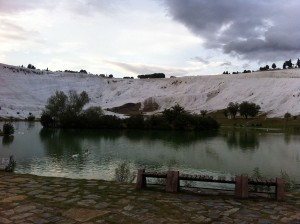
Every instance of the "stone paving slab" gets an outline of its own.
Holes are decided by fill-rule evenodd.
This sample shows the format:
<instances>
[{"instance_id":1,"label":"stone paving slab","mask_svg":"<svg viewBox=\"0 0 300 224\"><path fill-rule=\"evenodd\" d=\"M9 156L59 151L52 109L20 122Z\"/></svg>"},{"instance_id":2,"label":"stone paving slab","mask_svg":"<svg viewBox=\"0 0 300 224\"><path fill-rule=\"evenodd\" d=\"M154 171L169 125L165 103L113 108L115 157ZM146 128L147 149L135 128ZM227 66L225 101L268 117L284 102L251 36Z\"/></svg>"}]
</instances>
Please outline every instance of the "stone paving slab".
<instances>
[{"instance_id":1,"label":"stone paving slab","mask_svg":"<svg viewBox=\"0 0 300 224\"><path fill-rule=\"evenodd\" d=\"M79 180L63 178L45 177L0 172L0 223L23 223L42 224L46 223L71 224L84 223L88 224L99 223L153 223L157 224L162 223L259 223L263 224L276 223L300 223L300 193L295 192L287 194L285 202L278 202L267 195L254 195L246 200L239 200L234 198L233 193L227 193L215 191L207 191L203 190L199 193L183 192L176 194L165 193L163 190L155 188L136 191L134 185L100 180Z\"/></svg>"}]
</instances>

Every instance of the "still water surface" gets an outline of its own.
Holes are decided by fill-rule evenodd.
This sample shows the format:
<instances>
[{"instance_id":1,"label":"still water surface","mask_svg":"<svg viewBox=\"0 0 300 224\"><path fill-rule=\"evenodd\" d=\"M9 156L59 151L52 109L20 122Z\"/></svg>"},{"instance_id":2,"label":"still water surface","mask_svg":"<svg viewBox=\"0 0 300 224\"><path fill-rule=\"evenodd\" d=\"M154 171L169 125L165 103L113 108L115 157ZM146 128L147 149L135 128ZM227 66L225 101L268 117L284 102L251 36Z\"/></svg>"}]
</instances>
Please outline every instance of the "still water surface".
<instances>
[{"instance_id":1,"label":"still water surface","mask_svg":"<svg viewBox=\"0 0 300 224\"><path fill-rule=\"evenodd\" d=\"M255 168L259 168L262 175L272 178L280 175L282 170L287 172L290 177L300 182L300 136L281 133L268 133L264 131L223 129L216 133L184 132L149 131L88 130L44 130L39 123L14 122L15 133L13 138L0 137L0 157L13 155L17 163L16 172L34 174L44 176L55 176L75 178L89 178L110 180L114 178L115 169L123 162L127 162L133 171L141 168L157 171L178 170L183 173L198 174L206 174L216 176L224 175L231 176L244 173L251 174ZM78 155L75 159L73 155Z\"/></svg>"}]
</instances>

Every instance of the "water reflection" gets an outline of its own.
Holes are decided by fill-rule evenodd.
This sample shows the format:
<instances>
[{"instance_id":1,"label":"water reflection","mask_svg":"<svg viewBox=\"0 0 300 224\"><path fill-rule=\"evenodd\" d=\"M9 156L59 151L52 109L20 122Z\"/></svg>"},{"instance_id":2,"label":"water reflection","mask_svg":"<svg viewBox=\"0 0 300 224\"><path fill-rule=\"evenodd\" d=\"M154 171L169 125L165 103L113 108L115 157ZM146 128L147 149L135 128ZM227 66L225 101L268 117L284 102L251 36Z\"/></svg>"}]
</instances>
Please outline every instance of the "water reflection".
<instances>
[{"instance_id":1,"label":"water reflection","mask_svg":"<svg viewBox=\"0 0 300 224\"><path fill-rule=\"evenodd\" d=\"M129 139L133 141L139 142L143 142L145 141L149 142L156 141L161 141L165 143L165 144L169 144L172 148L177 149L184 146L188 147L197 142L210 139L216 137L219 133L214 131L208 132L198 132L190 131L192 132L186 131L188 132L176 131L132 131L128 130L130 131L124 131L123 134Z\"/></svg>"},{"instance_id":2,"label":"water reflection","mask_svg":"<svg viewBox=\"0 0 300 224\"><path fill-rule=\"evenodd\" d=\"M2 138L2 142L3 146L9 146L14 140L14 136L3 136Z\"/></svg>"},{"instance_id":3,"label":"water reflection","mask_svg":"<svg viewBox=\"0 0 300 224\"><path fill-rule=\"evenodd\" d=\"M26 123L27 127L27 130L33 129L35 126L35 124L36 122L27 121Z\"/></svg>"},{"instance_id":4,"label":"water reflection","mask_svg":"<svg viewBox=\"0 0 300 224\"><path fill-rule=\"evenodd\" d=\"M252 150L258 149L259 147L259 135L261 135L261 133L254 130L240 129L227 129L222 131L222 134L226 141L229 148L232 149Z\"/></svg>"},{"instance_id":5,"label":"water reflection","mask_svg":"<svg viewBox=\"0 0 300 224\"><path fill-rule=\"evenodd\" d=\"M281 175L281 170L286 172L293 178L300 179L299 168L300 170L300 136L278 133L268 133L244 129L223 129L218 133L184 132L176 131L172 132L166 131L137 131L131 130L127 131L109 130L68 130L42 129L39 123L31 124L24 122L15 123L16 132L13 141L2 140L0 147L0 157L14 156L17 162L16 172L50 176L62 176L74 178L91 178L111 180L115 178L115 169L125 162L130 168L130 172L143 168L160 172L164 172L168 170L178 170L183 173L202 174L213 176L230 176L243 173L251 174L256 166L260 170L263 176L275 177ZM78 154L77 158L72 156ZM86 150L90 151L86 155Z\"/></svg>"}]
</instances>

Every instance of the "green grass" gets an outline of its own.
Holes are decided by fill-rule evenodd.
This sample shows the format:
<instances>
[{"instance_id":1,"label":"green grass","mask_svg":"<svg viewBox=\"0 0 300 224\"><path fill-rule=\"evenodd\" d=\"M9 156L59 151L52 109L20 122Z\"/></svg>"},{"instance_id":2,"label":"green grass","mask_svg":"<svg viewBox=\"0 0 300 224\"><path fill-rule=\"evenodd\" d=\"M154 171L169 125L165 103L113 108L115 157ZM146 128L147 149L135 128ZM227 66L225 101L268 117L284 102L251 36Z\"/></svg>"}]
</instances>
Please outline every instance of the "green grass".
<instances>
[{"instance_id":1,"label":"green grass","mask_svg":"<svg viewBox=\"0 0 300 224\"><path fill-rule=\"evenodd\" d=\"M300 118L295 119L292 117L288 119L282 118L269 118L265 115L267 114L262 114L254 118L250 118L246 119L242 117L238 116L234 119L229 119L225 117L222 111L215 111L217 112L213 112L208 115L217 120L222 127L242 127L261 128L274 129L269 131L276 131L275 129L277 129L281 131L290 132L299 132L300 134Z\"/></svg>"}]
</instances>

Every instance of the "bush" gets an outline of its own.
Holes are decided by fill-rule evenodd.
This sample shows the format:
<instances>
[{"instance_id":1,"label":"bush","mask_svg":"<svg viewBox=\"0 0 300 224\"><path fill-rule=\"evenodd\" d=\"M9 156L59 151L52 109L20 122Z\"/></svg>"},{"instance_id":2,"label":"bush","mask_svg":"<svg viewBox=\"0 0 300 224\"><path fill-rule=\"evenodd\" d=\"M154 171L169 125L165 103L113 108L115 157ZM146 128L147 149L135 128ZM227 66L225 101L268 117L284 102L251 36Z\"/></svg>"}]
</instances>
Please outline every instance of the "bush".
<instances>
[{"instance_id":1,"label":"bush","mask_svg":"<svg viewBox=\"0 0 300 224\"><path fill-rule=\"evenodd\" d=\"M29 116L27 118L28 121L35 121L35 116L31 113L29 113Z\"/></svg>"},{"instance_id":2,"label":"bush","mask_svg":"<svg viewBox=\"0 0 300 224\"><path fill-rule=\"evenodd\" d=\"M47 111L43 111L41 117L40 121L43 127L53 127L55 126L55 122L54 118L50 115L50 113L45 112Z\"/></svg>"},{"instance_id":3,"label":"bush","mask_svg":"<svg viewBox=\"0 0 300 224\"><path fill-rule=\"evenodd\" d=\"M117 168L115 170L115 175L114 180L118 182L123 182L132 183L134 181L136 174L133 172L131 172L129 164L126 162L122 162L124 163L119 164Z\"/></svg>"},{"instance_id":4,"label":"bush","mask_svg":"<svg viewBox=\"0 0 300 224\"><path fill-rule=\"evenodd\" d=\"M159 129L163 130L168 129L170 128L168 123L164 117L163 115L153 115L149 117L145 120L145 127L148 129Z\"/></svg>"},{"instance_id":5,"label":"bush","mask_svg":"<svg viewBox=\"0 0 300 224\"><path fill-rule=\"evenodd\" d=\"M145 125L144 119L143 115L133 115L128 118L124 119L124 123L125 123L127 128L132 129L144 129Z\"/></svg>"},{"instance_id":6,"label":"bush","mask_svg":"<svg viewBox=\"0 0 300 224\"><path fill-rule=\"evenodd\" d=\"M83 125L90 127L94 127L103 115L103 111L102 111L101 107L90 107L83 112L81 121L85 124Z\"/></svg>"},{"instance_id":7,"label":"bush","mask_svg":"<svg viewBox=\"0 0 300 224\"><path fill-rule=\"evenodd\" d=\"M5 136L9 136L14 134L14 126L10 123L5 123L3 126L3 133Z\"/></svg>"}]
</instances>

